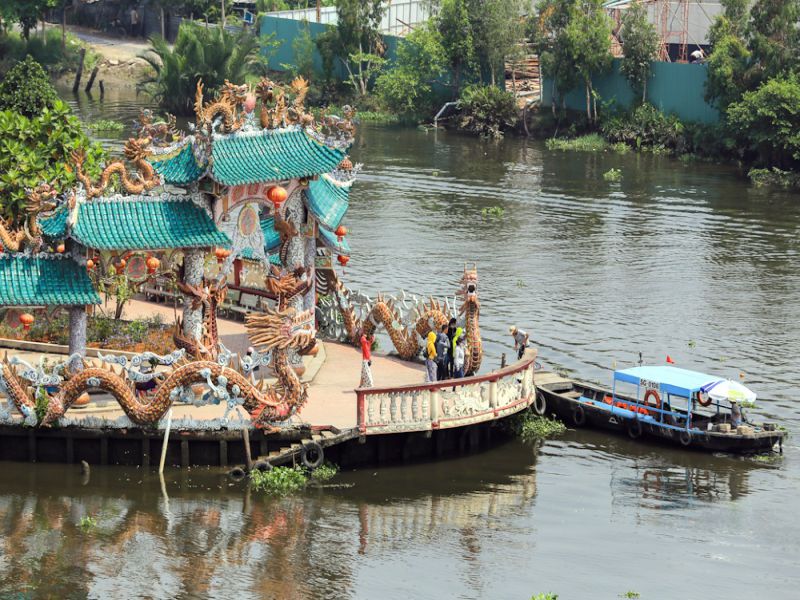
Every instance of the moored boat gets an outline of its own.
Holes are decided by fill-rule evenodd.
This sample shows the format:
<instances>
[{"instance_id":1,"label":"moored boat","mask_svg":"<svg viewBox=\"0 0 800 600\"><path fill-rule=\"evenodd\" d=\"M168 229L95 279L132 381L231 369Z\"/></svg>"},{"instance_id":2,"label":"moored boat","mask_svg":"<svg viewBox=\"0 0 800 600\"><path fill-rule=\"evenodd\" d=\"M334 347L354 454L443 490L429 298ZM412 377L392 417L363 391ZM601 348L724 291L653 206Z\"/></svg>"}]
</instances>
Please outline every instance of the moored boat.
<instances>
[{"instance_id":1,"label":"moored boat","mask_svg":"<svg viewBox=\"0 0 800 600\"><path fill-rule=\"evenodd\" d=\"M640 366L614 372L612 389L608 389L594 384L569 380L537 385L538 395L533 409L540 414L554 414L566 423L579 427L595 427L623 433L634 439L662 440L685 448L736 453L752 453L770 451L777 444L781 447L786 433L772 423L752 423L747 421L740 405L746 400L755 400L755 395L739 384L715 376L670 366Z\"/></svg>"}]
</instances>

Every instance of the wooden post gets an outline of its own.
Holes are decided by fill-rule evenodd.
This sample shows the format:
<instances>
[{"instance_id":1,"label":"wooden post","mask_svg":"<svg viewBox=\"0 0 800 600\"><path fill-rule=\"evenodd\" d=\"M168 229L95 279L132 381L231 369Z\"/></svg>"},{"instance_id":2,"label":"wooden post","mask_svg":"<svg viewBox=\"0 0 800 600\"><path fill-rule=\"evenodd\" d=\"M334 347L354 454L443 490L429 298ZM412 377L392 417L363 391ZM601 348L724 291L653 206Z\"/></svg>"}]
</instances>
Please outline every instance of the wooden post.
<instances>
[{"instance_id":1,"label":"wooden post","mask_svg":"<svg viewBox=\"0 0 800 600\"><path fill-rule=\"evenodd\" d=\"M319 23L321 22L321 0L317 0L316 3L316 22Z\"/></svg>"},{"instance_id":2,"label":"wooden post","mask_svg":"<svg viewBox=\"0 0 800 600\"><path fill-rule=\"evenodd\" d=\"M507 354L503 353L501 355L501 363L500 367L501 369L506 367L507 362L506 355Z\"/></svg>"},{"instance_id":3,"label":"wooden post","mask_svg":"<svg viewBox=\"0 0 800 600\"><path fill-rule=\"evenodd\" d=\"M86 51L86 47L82 47L79 54L79 62L72 90L72 94L77 94L79 88L83 70Z\"/></svg>"},{"instance_id":4,"label":"wooden post","mask_svg":"<svg viewBox=\"0 0 800 600\"><path fill-rule=\"evenodd\" d=\"M250 471L252 467L252 458L250 444L249 433L249 429L246 428L242 430L246 461L247 472Z\"/></svg>"},{"instance_id":5,"label":"wooden post","mask_svg":"<svg viewBox=\"0 0 800 600\"><path fill-rule=\"evenodd\" d=\"M88 93L90 92L93 85L96 77L99 70L99 66L95 66L92 71L89 79L85 88L85 92Z\"/></svg>"},{"instance_id":6,"label":"wooden post","mask_svg":"<svg viewBox=\"0 0 800 600\"><path fill-rule=\"evenodd\" d=\"M103 80L100 80L99 83L100 97L103 98L104 94L104 84Z\"/></svg>"}]
</instances>

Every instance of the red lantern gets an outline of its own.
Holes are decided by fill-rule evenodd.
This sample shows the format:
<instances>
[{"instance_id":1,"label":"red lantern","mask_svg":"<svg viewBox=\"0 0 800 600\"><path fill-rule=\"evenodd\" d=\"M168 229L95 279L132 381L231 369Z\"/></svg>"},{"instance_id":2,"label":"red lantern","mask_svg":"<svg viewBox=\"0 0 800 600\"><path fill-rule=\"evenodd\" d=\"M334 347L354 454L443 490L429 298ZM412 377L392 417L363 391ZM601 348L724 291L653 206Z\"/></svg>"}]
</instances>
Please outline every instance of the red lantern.
<instances>
[{"instance_id":1,"label":"red lantern","mask_svg":"<svg viewBox=\"0 0 800 600\"><path fill-rule=\"evenodd\" d=\"M153 256L149 256L146 261L147 270L150 275L154 274L160 265L160 260Z\"/></svg>"},{"instance_id":2,"label":"red lantern","mask_svg":"<svg viewBox=\"0 0 800 600\"><path fill-rule=\"evenodd\" d=\"M119 258L114 264L117 275L121 275L124 272L127 265L127 261L123 258Z\"/></svg>"},{"instance_id":3,"label":"red lantern","mask_svg":"<svg viewBox=\"0 0 800 600\"><path fill-rule=\"evenodd\" d=\"M347 228L342 225L339 225L335 231L335 233L337 237L339 242L342 242L343 238L346 236L347 232Z\"/></svg>"},{"instance_id":4,"label":"red lantern","mask_svg":"<svg viewBox=\"0 0 800 600\"><path fill-rule=\"evenodd\" d=\"M92 270L93 270L95 266L95 262L91 259L88 259L86 263L87 270L91 271Z\"/></svg>"},{"instance_id":5,"label":"red lantern","mask_svg":"<svg viewBox=\"0 0 800 600\"><path fill-rule=\"evenodd\" d=\"M288 195L286 189L281 186L271 186L267 192L268 199L272 202L276 209L276 210L280 208L281 204L286 201Z\"/></svg>"},{"instance_id":6,"label":"red lantern","mask_svg":"<svg viewBox=\"0 0 800 600\"><path fill-rule=\"evenodd\" d=\"M338 262L343 266L341 267L345 267L349 261L349 257L345 255L339 253L338 258Z\"/></svg>"},{"instance_id":7,"label":"red lantern","mask_svg":"<svg viewBox=\"0 0 800 600\"><path fill-rule=\"evenodd\" d=\"M65 251L65 244L62 242L57 245L56 250L59 253L64 253Z\"/></svg>"},{"instance_id":8,"label":"red lantern","mask_svg":"<svg viewBox=\"0 0 800 600\"><path fill-rule=\"evenodd\" d=\"M231 254L231 251L225 248L217 247L214 253L216 257L219 264L222 264L227 257Z\"/></svg>"},{"instance_id":9,"label":"red lantern","mask_svg":"<svg viewBox=\"0 0 800 600\"><path fill-rule=\"evenodd\" d=\"M19 318L21 323L23 324L23 330L28 331L35 320L34 316L29 313L23 313Z\"/></svg>"}]
</instances>

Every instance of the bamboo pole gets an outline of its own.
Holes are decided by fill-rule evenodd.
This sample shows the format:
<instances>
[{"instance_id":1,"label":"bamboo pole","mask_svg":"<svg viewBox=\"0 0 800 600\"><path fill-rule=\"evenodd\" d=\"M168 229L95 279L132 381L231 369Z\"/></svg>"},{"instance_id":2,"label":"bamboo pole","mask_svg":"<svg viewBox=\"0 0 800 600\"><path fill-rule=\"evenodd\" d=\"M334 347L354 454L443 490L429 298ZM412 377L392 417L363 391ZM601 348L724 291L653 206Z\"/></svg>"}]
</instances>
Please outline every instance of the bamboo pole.
<instances>
[{"instance_id":1,"label":"bamboo pole","mask_svg":"<svg viewBox=\"0 0 800 600\"><path fill-rule=\"evenodd\" d=\"M172 409L171 406L167 414L167 422L164 436L162 444L162 448L159 466L159 474L163 474L167 451L169 435L170 434L172 415Z\"/></svg>"}]
</instances>

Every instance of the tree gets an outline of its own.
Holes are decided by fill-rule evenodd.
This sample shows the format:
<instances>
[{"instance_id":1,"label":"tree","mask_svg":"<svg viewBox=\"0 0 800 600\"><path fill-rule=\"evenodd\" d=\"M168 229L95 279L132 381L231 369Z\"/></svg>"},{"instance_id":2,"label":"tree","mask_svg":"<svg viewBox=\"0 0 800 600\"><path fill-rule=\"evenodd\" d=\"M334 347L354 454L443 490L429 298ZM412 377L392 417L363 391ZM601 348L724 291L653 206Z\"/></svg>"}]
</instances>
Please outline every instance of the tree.
<instances>
[{"instance_id":1,"label":"tree","mask_svg":"<svg viewBox=\"0 0 800 600\"><path fill-rule=\"evenodd\" d=\"M22 29L23 37L28 41L31 29L35 29L36 25L42 18L47 9L55 7L59 0L4 0L0 5L0 15L3 21L13 23L18 23Z\"/></svg>"},{"instance_id":2,"label":"tree","mask_svg":"<svg viewBox=\"0 0 800 600\"><path fill-rule=\"evenodd\" d=\"M586 110L588 123L595 123L597 119L596 97L593 91L592 76L604 73L610 67L612 59L610 52L611 22L602 5L602 0L581 0L570 10L570 18L564 32L564 41L571 55L574 67L584 84L586 96Z\"/></svg>"},{"instance_id":3,"label":"tree","mask_svg":"<svg viewBox=\"0 0 800 600\"><path fill-rule=\"evenodd\" d=\"M751 10L751 20L749 30L750 43L749 44L752 55L753 66L762 80L779 75L784 75L797 70L800 65L800 31L797 26L800 19L800 0L757 0Z\"/></svg>"},{"instance_id":4,"label":"tree","mask_svg":"<svg viewBox=\"0 0 800 600\"><path fill-rule=\"evenodd\" d=\"M622 24L622 45L624 56L621 62L620 70L630 83L635 92L640 93L642 102L646 101L647 82L651 73L651 63L656 57L659 46L659 36L654 26L649 22L646 9L639 3L634 3L628 8L623 17Z\"/></svg>"},{"instance_id":5,"label":"tree","mask_svg":"<svg viewBox=\"0 0 800 600\"><path fill-rule=\"evenodd\" d=\"M387 107L401 114L412 116L432 114L436 98L433 85L442 83L447 70L449 60L444 48L441 36L433 21L429 22L416 28L398 44L397 56L391 68L380 75L376 82L376 90Z\"/></svg>"},{"instance_id":6,"label":"tree","mask_svg":"<svg viewBox=\"0 0 800 600\"><path fill-rule=\"evenodd\" d=\"M559 99L563 105L565 96L579 81L574 65L570 43L567 37L567 26L570 21L577 0L538 0L536 14L530 17L528 24L528 34L540 58L540 66L543 76L553 79L552 98L552 109L554 116Z\"/></svg>"},{"instance_id":7,"label":"tree","mask_svg":"<svg viewBox=\"0 0 800 600\"><path fill-rule=\"evenodd\" d=\"M732 131L737 134L741 142L762 164L787 168L797 168L800 164L800 83L796 75L790 75L786 77L777 77L769 80L753 91L745 92L741 100L730 105L726 113L727 122Z\"/></svg>"},{"instance_id":8,"label":"tree","mask_svg":"<svg viewBox=\"0 0 800 600\"><path fill-rule=\"evenodd\" d=\"M708 60L708 74L705 95L706 100L714 104L723 111L733 102L739 99L749 84L749 67L751 54L742 39L728 31L715 44Z\"/></svg>"},{"instance_id":9,"label":"tree","mask_svg":"<svg viewBox=\"0 0 800 600\"><path fill-rule=\"evenodd\" d=\"M441 38L441 44L453 74L454 97L458 96L465 73L471 73L476 65L471 25L468 13L466 0L443 0L435 23Z\"/></svg>"},{"instance_id":10,"label":"tree","mask_svg":"<svg viewBox=\"0 0 800 600\"><path fill-rule=\"evenodd\" d=\"M504 78L504 63L506 59L521 54L520 44L524 41L525 33L522 15L526 6L522 0L467 0L469 11L469 18L478 61L482 69L490 74L493 86L498 79Z\"/></svg>"}]
</instances>

